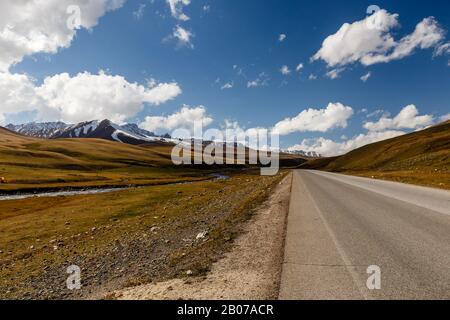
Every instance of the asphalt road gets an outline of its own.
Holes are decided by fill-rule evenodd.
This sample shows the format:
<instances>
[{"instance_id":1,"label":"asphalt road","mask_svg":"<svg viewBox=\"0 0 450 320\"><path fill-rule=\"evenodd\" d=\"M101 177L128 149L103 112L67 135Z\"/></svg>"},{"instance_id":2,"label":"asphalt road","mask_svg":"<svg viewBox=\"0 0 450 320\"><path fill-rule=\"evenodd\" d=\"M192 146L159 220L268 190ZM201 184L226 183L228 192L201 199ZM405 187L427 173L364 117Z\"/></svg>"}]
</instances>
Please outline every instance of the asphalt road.
<instances>
[{"instance_id":1,"label":"asphalt road","mask_svg":"<svg viewBox=\"0 0 450 320\"><path fill-rule=\"evenodd\" d=\"M450 192L402 184L314 171L294 171L280 292L280 299L450 299ZM380 289L368 289L367 282L370 276L369 285L377 285L373 269L368 271L369 266L377 266L381 272L380 277Z\"/></svg>"}]
</instances>

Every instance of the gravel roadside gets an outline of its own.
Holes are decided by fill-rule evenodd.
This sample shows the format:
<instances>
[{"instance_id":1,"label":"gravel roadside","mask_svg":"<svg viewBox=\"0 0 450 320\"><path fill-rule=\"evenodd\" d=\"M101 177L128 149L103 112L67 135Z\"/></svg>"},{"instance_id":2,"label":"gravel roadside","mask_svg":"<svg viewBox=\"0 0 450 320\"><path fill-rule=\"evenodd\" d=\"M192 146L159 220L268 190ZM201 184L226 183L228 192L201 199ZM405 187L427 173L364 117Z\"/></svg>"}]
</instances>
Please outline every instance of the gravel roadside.
<instances>
[{"instance_id":1,"label":"gravel roadside","mask_svg":"<svg viewBox=\"0 0 450 320\"><path fill-rule=\"evenodd\" d=\"M119 299L130 300L164 300L187 299L214 300L218 299L231 300L261 300L276 299L278 295L282 263L286 221L288 211L292 174L289 174L276 188L268 200L259 208L257 213L244 225L244 233L236 239L233 249L220 260L213 265L211 271L205 277L188 277L184 279L175 279L163 282L148 284L113 292L108 296Z\"/></svg>"}]
</instances>

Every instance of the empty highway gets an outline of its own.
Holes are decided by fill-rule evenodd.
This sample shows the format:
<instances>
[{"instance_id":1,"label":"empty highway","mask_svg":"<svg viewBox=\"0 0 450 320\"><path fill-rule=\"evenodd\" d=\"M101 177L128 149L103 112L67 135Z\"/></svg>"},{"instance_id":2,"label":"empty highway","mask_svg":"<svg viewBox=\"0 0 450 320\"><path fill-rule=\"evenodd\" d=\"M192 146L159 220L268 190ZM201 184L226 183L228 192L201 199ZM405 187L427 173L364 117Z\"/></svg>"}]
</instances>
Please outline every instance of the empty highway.
<instances>
[{"instance_id":1,"label":"empty highway","mask_svg":"<svg viewBox=\"0 0 450 320\"><path fill-rule=\"evenodd\" d=\"M300 170L294 172L293 179L280 292L280 299L450 299L450 192L446 191L403 184L321 172ZM379 289L369 290L367 280L373 273L367 274L368 266L377 266L381 272ZM374 284L372 276L369 284Z\"/></svg>"}]
</instances>

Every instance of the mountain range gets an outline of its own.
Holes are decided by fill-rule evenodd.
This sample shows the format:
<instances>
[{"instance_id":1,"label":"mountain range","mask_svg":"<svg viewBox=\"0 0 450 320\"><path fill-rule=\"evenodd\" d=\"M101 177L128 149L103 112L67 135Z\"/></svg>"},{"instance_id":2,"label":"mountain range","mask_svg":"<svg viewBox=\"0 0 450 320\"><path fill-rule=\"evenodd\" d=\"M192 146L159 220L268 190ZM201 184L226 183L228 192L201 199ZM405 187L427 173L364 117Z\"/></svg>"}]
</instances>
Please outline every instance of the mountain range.
<instances>
[{"instance_id":1,"label":"mountain range","mask_svg":"<svg viewBox=\"0 0 450 320\"><path fill-rule=\"evenodd\" d=\"M70 138L95 138L135 145L150 144L172 143L177 142L168 134L161 136L149 131L142 129L136 124L130 123L122 125L118 125L107 119L100 121L96 120L78 123L79 124L67 124L63 122L48 122L38 123L34 122L18 125L10 124L5 127L12 131L31 137L47 139ZM282 153L311 158L318 158L322 156L315 152L281 150ZM201 144L207 144L212 143L204 140Z\"/></svg>"},{"instance_id":2,"label":"mountain range","mask_svg":"<svg viewBox=\"0 0 450 320\"><path fill-rule=\"evenodd\" d=\"M94 120L71 125L63 122L51 122L37 123L35 122L17 125L10 124L5 127L10 130L27 136L47 139L70 138L95 138L102 139L135 145L158 143L169 143L174 142L169 135L159 136L149 131L140 128L135 124L118 125L106 119L101 121Z\"/></svg>"}]
</instances>

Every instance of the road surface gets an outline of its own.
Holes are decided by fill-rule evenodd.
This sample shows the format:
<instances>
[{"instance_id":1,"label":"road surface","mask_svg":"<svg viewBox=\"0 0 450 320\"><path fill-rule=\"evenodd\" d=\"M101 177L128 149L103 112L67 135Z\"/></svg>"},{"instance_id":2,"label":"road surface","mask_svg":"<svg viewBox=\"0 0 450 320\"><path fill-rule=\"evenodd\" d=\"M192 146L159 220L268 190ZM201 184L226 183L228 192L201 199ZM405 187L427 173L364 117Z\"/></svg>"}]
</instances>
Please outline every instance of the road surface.
<instances>
[{"instance_id":1,"label":"road surface","mask_svg":"<svg viewBox=\"0 0 450 320\"><path fill-rule=\"evenodd\" d=\"M280 292L280 299L450 299L450 192L446 191L403 184L321 172L300 170L294 172ZM368 290L367 283L370 276L369 285L375 285L373 269L368 273L368 266L377 266L381 272L381 289Z\"/></svg>"}]
</instances>

